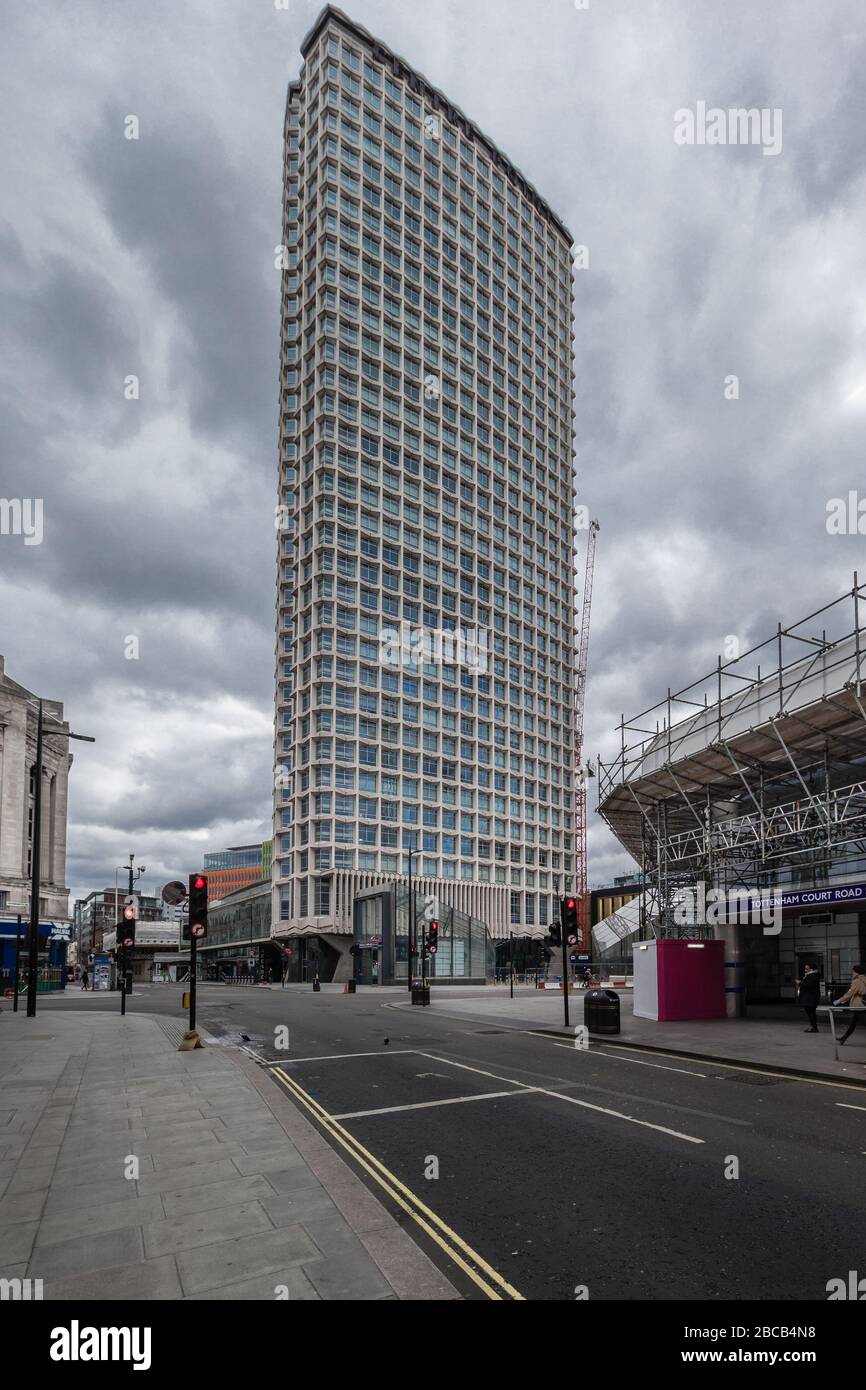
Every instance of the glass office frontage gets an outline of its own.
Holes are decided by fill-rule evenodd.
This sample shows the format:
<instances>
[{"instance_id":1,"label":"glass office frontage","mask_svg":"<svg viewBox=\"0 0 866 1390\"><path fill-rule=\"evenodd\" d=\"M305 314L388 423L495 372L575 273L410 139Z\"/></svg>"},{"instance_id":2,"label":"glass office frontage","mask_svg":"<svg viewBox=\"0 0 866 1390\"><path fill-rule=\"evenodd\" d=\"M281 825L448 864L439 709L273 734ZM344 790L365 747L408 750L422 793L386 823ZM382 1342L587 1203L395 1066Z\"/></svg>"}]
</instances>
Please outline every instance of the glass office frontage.
<instances>
[{"instance_id":1,"label":"glass office frontage","mask_svg":"<svg viewBox=\"0 0 866 1390\"><path fill-rule=\"evenodd\" d=\"M408 983L410 923L409 893L407 884L397 884L371 891L356 898L354 908L355 977L359 983ZM426 975L433 981L461 983L485 982L493 976L494 950L486 924L438 900L434 906L439 927L436 953L426 959ZM425 907L430 908L430 901L425 894L412 893L419 946L425 930Z\"/></svg>"}]
</instances>

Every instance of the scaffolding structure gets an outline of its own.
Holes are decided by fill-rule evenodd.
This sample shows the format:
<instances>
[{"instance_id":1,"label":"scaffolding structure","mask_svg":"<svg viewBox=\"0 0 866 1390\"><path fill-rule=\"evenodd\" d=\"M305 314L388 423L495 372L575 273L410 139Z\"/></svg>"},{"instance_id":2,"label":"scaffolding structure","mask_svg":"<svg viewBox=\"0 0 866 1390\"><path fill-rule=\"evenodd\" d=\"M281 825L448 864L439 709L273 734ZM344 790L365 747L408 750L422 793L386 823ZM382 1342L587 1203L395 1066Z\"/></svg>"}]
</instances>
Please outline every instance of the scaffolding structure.
<instances>
[{"instance_id":1,"label":"scaffolding structure","mask_svg":"<svg viewBox=\"0 0 866 1390\"><path fill-rule=\"evenodd\" d=\"M729 660L720 659L712 672L619 725L620 750L612 760L598 759L599 813L639 865L647 888L622 934L699 937L713 935L704 915L688 906L700 902L699 886L752 900L775 894L851 884L866 879L866 625L866 589L855 574L853 588L829 604Z\"/></svg>"}]
</instances>

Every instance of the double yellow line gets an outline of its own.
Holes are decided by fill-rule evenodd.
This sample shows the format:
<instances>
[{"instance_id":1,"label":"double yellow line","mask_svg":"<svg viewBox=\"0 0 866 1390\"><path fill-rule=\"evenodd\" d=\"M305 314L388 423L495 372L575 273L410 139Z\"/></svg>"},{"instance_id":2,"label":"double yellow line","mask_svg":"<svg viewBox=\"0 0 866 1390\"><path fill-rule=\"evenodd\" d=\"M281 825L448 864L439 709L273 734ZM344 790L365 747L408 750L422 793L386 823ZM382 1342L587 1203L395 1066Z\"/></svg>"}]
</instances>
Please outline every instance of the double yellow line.
<instances>
[{"instance_id":1,"label":"double yellow line","mask_svg":"<svg viewBox=\"0 0 866 1390\"><path fill-rule=\"evenodd\" d=\"M316 1101L282 1067L270 1065L267 1069L318 1122L326 1131L354 1160L460 1269L493 1301L525 1301L522 1295L427 1206Z\"/></svg>"}]
</instances>

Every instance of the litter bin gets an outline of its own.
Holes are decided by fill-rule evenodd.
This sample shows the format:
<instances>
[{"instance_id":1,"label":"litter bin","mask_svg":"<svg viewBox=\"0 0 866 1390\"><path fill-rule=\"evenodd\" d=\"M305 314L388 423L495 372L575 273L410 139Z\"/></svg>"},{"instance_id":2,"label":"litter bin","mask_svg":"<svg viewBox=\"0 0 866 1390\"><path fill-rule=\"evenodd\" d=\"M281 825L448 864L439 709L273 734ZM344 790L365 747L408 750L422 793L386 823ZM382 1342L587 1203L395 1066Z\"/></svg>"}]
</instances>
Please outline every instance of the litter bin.
<instances>
[{"instance_id":1,"label":"litter bin","mask_svg":"<svg viewBox=\"0 0 866 1390\"><path fill-rule=\"evenodd\" d=\"M417 979L412 981L411 1000L412 1005L427 1006L430 1002L430 991L428 982Z\"/></svg>"},{"instance_id":2,"label":"litter bin","mask_svg":"<svg viewBox=\"0 0 866 1390\"><path fill-rule=\"evenodd\" d=\"M590 1033L613 1034L620 1034L620 999L615 991L607 989L590 989L584 996L584 1023Z\"/></svg>"},{"instance_id":3,"label":"litter bin","mask_svg":"<svg viewBox=\"0 0 866 1390\"><path fill-rule=\"evenodd\" d=\"M348 993L356 993L356 987L357 983L355 979L350 979L348 982ZM314 986L315 989L318 986Z\"/></svg>"}]
</instances>

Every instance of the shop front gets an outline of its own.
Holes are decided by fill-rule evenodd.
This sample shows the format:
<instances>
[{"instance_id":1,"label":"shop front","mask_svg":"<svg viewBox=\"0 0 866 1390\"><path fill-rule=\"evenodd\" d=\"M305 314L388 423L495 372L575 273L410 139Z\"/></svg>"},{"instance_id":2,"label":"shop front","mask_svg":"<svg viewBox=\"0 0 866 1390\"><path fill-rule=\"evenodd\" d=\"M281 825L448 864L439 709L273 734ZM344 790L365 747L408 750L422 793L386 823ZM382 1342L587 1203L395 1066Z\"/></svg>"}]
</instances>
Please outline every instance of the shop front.
<instances>
[{"instance_id":1,"label":"shop front","mask_svg":"<svg viewBox=\"0 0 866 1390\"><path fill-rule=\"evenodd\" d=\"M49 921L38 923L37 988L38 992L53 992L65 990L67 981L67 946L71 940L71 923ZM16 936L20 942L18 954L19 968L18 972L19 990L25 987L28 962L29 921L0 920L0 987L3 993L12 993L16 954Z\"/></svg>"}]
</instances>

